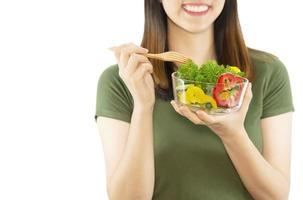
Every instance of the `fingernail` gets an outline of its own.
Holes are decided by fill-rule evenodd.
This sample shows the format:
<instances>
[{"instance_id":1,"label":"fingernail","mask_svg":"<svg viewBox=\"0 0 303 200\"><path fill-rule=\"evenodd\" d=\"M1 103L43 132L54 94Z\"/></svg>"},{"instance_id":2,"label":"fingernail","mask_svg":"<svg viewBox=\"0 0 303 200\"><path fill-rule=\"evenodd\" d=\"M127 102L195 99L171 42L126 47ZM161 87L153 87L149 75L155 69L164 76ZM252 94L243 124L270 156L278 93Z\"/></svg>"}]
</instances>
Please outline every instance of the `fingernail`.
<instances>
[{"instance_id":1,"label":"fingernail","mask_svg":"<svg viewBox=\"0 0 303 200\"><path fill-rule=\"evenodd\" d=\"M149 50L145 48L141 48L147 53Z\"/></svg>"}]
</instances>

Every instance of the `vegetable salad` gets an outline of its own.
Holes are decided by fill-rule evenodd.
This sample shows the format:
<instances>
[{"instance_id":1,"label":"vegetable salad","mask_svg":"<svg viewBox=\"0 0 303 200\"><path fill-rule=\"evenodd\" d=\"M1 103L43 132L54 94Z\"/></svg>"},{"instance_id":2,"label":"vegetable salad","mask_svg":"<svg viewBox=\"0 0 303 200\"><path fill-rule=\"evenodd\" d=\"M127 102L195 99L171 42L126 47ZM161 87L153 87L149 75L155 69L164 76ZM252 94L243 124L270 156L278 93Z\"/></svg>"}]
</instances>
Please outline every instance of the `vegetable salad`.
<instances>
[{"instance_id":1,"label":"vegetable salad","mask_svg":"<svg viewBox=\"0 0 303 200\"><path fill-rule=\"evenodd\" d=\"M209 110L221 108L225 109L228 108L232 108L238 105L244 84L246 81L245 77L245 73L241 71L238 67L234 66L229 66L219 65L216 61L210 60L200 66L196 65L192 60L188 60L185 64L180 65L176 73L177 78L182 80L182 84L176 84L176 94L179 102Z\"/></svg>"}]
</instances>

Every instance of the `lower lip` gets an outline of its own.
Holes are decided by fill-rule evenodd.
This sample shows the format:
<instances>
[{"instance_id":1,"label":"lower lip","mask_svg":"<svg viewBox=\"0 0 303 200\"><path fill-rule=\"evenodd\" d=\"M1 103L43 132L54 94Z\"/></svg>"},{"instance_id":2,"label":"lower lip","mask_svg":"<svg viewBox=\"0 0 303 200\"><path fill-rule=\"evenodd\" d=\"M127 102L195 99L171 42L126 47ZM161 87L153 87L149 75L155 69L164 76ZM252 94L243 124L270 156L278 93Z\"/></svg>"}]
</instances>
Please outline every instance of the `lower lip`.
<instances>
[{"instance_id":1,"label":"lower lip","mask_svg":"<svg viewBox=\"0 0 303 200\"><path fill-rule=\"evenodd\" d=\"M207 14L210 8L207 9L207 10L200 12L194 12L187 10L184 8L183 9L188 15L195 16L202 16Z\"/></svg>"}]
</instances>

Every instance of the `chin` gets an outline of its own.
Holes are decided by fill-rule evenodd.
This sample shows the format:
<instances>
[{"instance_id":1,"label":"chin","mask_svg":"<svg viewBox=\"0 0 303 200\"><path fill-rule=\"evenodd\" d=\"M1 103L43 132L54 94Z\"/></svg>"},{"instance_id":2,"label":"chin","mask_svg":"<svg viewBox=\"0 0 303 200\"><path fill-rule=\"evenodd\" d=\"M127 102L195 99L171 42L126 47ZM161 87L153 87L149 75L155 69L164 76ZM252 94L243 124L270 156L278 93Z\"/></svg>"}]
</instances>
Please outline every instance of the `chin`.
<instances>
[{"instance_id":1,"label":"chin","mask_svg":"<svg viewBox=\"0 0 303 200\"><path fill-rule=\"evenodd\" d=\"M201 26L194 25L190 25L182 26L181 28L187 32L195 34L202 33L206 31L207 30L209 30L209 28L212 28L212 24L209 24L205 25L199 25Z\"/></svg>"}]
</instances>

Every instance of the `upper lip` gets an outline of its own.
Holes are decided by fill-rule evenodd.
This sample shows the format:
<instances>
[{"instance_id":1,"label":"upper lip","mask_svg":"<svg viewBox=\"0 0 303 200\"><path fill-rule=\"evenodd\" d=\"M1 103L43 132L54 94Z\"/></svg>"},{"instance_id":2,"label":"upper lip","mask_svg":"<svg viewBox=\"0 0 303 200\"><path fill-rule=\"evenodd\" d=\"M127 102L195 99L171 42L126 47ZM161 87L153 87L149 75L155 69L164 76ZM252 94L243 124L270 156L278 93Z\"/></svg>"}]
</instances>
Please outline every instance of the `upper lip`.
<instances>
[{"instance_id":1,"label":"upper lip","mask_svg":"<svg viewBox=\"0 0 303 200\"><path fill-rule=\"evenodd\" d=\"M209 6L208 4L201 2L186 2L182 3L183 7L185 5L200 6L204 5Z\"/></svg>"}]
</instances>

